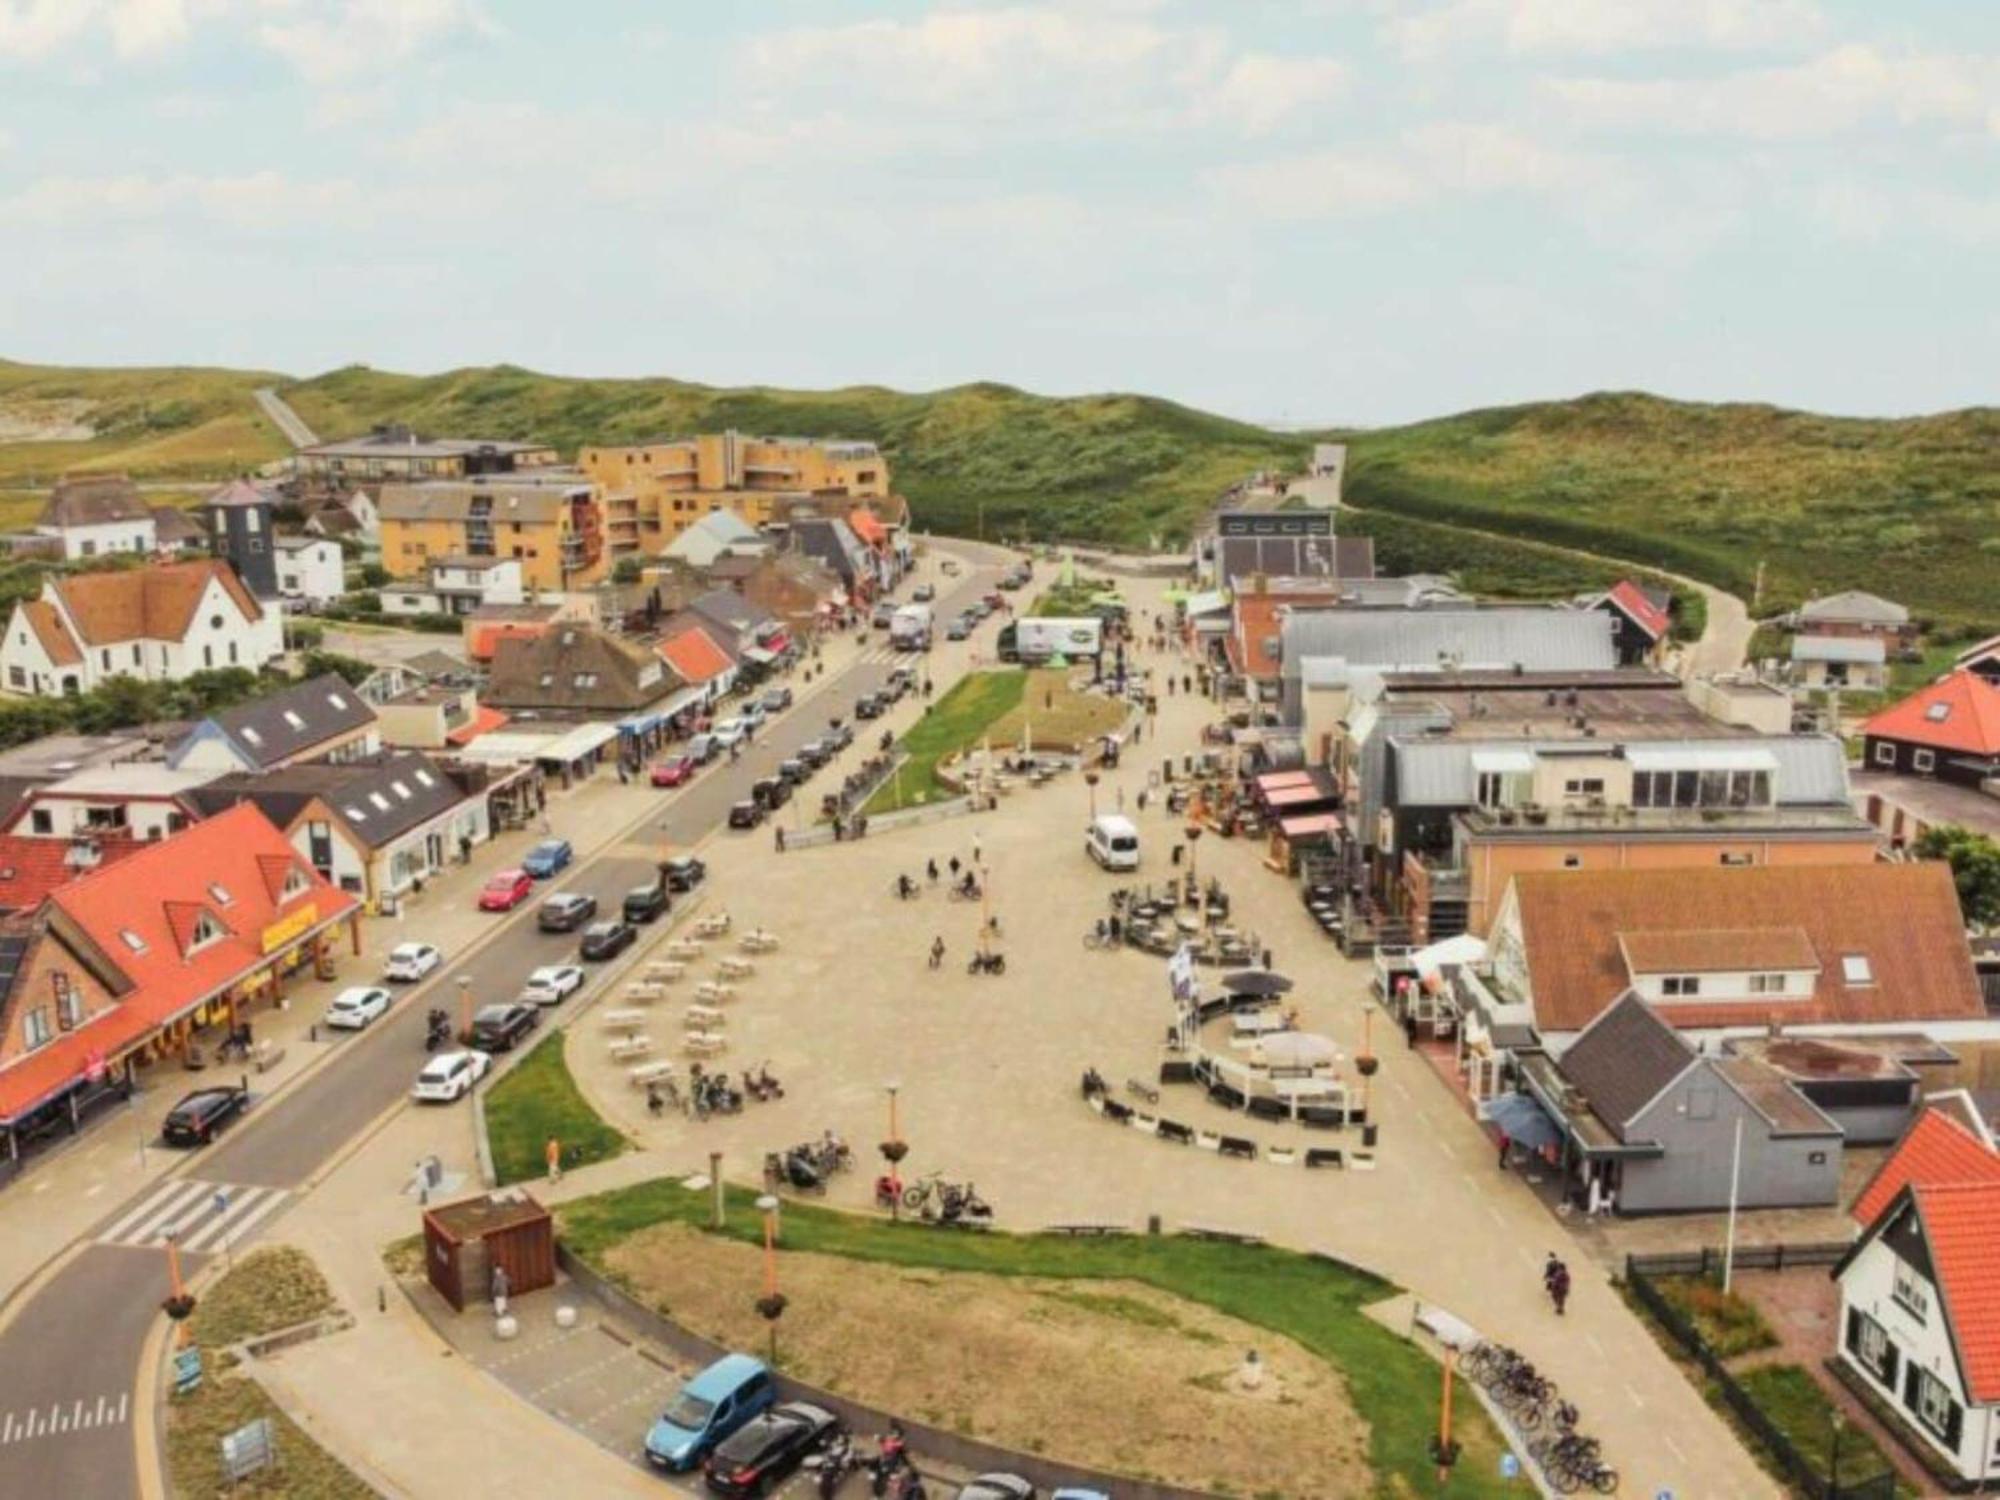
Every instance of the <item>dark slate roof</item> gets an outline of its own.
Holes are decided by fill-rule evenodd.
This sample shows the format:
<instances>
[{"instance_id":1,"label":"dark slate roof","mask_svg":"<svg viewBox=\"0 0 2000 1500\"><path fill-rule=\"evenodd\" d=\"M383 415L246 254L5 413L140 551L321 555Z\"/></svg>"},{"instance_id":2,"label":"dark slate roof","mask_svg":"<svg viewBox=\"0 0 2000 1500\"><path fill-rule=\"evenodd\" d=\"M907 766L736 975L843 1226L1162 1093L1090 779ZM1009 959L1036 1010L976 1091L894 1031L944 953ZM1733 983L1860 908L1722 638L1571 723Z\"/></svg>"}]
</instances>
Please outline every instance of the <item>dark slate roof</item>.
<instances>
[{"instance_id":1,"label":"dark slate roof","mask_svg":"<svg viewBox=\"0 0 2000 1500\"><path fill-rule=\"evenodd\" d=\"M133 481L122 473L65 475L54 486L39 518L39 525L53 527L74 527L144 520L150 517L151 511Z\"/></svg>"},{"instance_id":2,"label":"dark slate roof","mask_svg":"<svg viewBox=\"0 0 2000 1500\"><path fill-rule=\"evenodd\" d=\"M469 794L457 780L420 751L387 752L342 763L311 762L260 772L233 773L193 790L187 797L206 816L213 816L240 802L252 802L274 825L285 829L315 797L323 801L358 840L369 848L379 848L463 802Z\"/></svg>"},{"instance_id":3,"label":"dark slate roof","mask_svg":"<svg viewBox=\"0 0 2000 1500\"><path fill-rule=\"evenodd\" d=\"M717 588L697 596L688 607L735 634L750 632L773 620L773 616L731 588Z\"/></svg>"},{"instance_id":4,"label":"dark slate roof","mask_svg":"<svg viewBox=\"0 0 2000 1500\"><path fill-rule=\"evenodd\" d=\"M376 716L372 707L338 674L327 673L282 692L218 712L208 719L260 767L267 767L306 752L319 744L374 723Z\"/></svg>"},{"instance_id":5,"label":"dark slate roof","mask_svg":"<svg viewBox=\"0 0 2000 1500\"><path fill-rule=\"evenodd\" d=\"M1692 1047L1634 992L1629 991L1581 1033L1557 1062L1563 1077L1584 1095L1595 1113L1621 1138L1634 1117L1690 1065L1696 1055Z\"/></svg>"},{"instance_id":6,"label":"dark slate roof","mask_svg":"<svg viewBox=\"0 0 2000 1500\"><path fill-rule=\"evenodd\" d=\"M791 534L797 548L828 566L850 586L867 575L866 549L844 519L802 518L791 523Z\"/></svg>"},{"instance_id":7,"label":"dark slate roof","mask_svg":"<svg viewBox=\"0 0 2000 1500\"><path fill-rule=\"evenodd\" d=\"M482 702L499 708L584 712L627 712L645 707L684 685L654 651L580 624L558 623L531 637L508 636L498 640Z\"/></svg>"}]
</instances>

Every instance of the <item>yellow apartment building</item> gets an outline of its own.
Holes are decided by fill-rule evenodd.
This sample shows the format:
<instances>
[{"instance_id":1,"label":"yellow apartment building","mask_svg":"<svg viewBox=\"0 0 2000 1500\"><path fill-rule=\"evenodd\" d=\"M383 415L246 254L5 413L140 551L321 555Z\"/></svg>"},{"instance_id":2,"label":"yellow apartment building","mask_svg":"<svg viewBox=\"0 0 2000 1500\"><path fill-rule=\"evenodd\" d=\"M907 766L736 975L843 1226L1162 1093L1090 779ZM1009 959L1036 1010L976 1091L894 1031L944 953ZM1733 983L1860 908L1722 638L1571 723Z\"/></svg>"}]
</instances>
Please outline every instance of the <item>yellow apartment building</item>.
<instances>
[{"instance_id":1,"label":"yellow apartment building","mask_svg":"<svg viewBox=\"0 0 2000 1500\"><path fill-rule=\"evenodd\" d=\"M635 552L654 555L707 513L728 508L756 528L784 519L799 500L836 494L859 503L891 501L888 468L873 442L745 435L732 431L618 446L585 447L577 457L581 471L600 486L605 500L607 547L613 557Z\"/></svg>"},{"instance_id":2,"label":"yellow apartment building","mask_svg":"<svg viewBox=\"0 0 2000 1500\"><path fill-rule=\"evenodd\" d=\"M605 535L605 509L598 484L575 470L544 468L530 471L383 485L378 501L382 565L397 579L425 577L432 562L445 557L510 558L520 561L524 588L560 591L595 583L605 574L610 558Z\"/></svg>"}]
</instances>

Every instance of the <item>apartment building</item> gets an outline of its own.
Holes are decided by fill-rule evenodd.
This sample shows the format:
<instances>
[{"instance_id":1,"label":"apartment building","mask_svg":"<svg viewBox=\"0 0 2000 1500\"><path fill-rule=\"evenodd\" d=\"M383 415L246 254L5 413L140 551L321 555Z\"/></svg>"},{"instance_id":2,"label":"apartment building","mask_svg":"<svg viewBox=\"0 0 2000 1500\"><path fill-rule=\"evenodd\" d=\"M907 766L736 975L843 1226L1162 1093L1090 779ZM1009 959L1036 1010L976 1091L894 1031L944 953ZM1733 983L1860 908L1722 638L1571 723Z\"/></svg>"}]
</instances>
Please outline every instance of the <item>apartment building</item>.
<instances>
[{"instance_id":1,"label":"apartment building","mask_svg":"<svg viewBox=\"0 0 2000 1500\"><path fill-rule=\"evenodd\" d=\"M341 495L361 486L522 473L558 464L557 450L547 444L483 439L423 438L404 424L381 424L359 437L319 444L300 450L294 460L295 482L303 497Z\"/></svg>"},{"instance_id":2,"label":"apartment building","mask_svg":"<svg viewBox=\"0 0 2000 1500\"><path fill-rule=\"evenodd\" d=\"M448 559L512 559L518 562L524 588L563 591L599 581L609 564L604 503L599 485L576 470L552 468L384 484L379 500L382 564L397 580L428 580L435 564Z\"/></svg>"}]
</instances>

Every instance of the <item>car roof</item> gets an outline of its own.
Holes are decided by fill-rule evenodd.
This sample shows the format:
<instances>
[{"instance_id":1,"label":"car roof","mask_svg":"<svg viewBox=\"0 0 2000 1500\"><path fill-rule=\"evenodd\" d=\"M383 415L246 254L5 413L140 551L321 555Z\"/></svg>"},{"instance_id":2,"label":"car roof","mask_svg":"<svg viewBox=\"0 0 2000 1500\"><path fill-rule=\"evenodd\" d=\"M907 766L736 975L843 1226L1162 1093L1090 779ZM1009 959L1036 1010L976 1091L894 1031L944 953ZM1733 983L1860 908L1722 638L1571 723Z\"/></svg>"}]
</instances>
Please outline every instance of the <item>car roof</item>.
<instances>
[{"instance_id":1,"label":"car roof","mask_svg":"<svg viewBox=\"0 0 2000 1500\"><path fill-rule=\"evenodd\" d=\"M573 971L576 966L567 964L539 965L531 971L530 978L537 978L543 976L551 976Z\"/></svg>"},{"instance_id":2,"label":"car roof","mask_svg":"<svg viewBox=\"0 0 2000 1500\"><path fill-rule=\"evenodd\" d=\"M391 951L391 956L406 954L412 954L432 949L432 944L420 941L405 941L396 945Z\"/></svg>"},{"instance_id":3,"label":"car roof","mask_svg":"<svg viewBox=\"0 0 2000 1500\"><path fill-rule=\"evenodd\" d=\"M526 872L517 867L499 871L489 878L488 884L517 883L526 876Z\"/></svg>"},{"instance_id":4,"label":"car roof","mask_svg":"<svg viewBox=\"0 0 2000 1500\"><path fill-rule=\"evenodd\" d=\"M517 1010L519 1006L511 1002L495 1002L482 1006L475 1014L475 1020L486 1018L501 1019Z\"/></svg>"},{"instance_id":5,"label":"car roof","mask_svg":"<svg viewBox=\"0 0 2000 1500\"><path fill-rule=\"evenodd\" d=\"M560 891L550 895L547 899L547 905L562 905L581 904L591 899L587 893L571 891Z\"/></svg>"},{"instance_id":6,"label":"car roof","mask_svg":"<svg viewBox=\"0 0 2000 1500\"><path fill-rule=\"evenodd\" d=\"M568 840L560 838L549 838L540 841L530 850L530 854L553 849L567 847Z\"/></svg>"},{"instance_id":7,"label":"car roof","mask_svg":"<svg viewBox=\"0 0 2000 1500\"><path fill-rule=\"evenodd\" d=\"M184 1096L178 1103L176 1108L197 1103L212 1098L225 1098L237 1092L235 1086L224 1084L216 1084L197 1089Z\"/></svg>"},{"instance_id":8,"label":"car roof","mask_svg":"<svg viewBox=\"0 0 2000 1500\"><path fill-rule=\"evenodd\" d=\"M762 1362L748 1355L730 1353L690 1378L684 1389L689 1393L706 1400L715 1400L727 1396L752 1378L766 1374L766 1368Z\"/></svg>"},{"instance_id":9,"label":"car roof","mask_svg":"<svg viewBox=\"0 0 2000 1500\"><path fill-rule=\"evenodd\" d=\"M586 931L592 933L602 933L614 930L624 925L618 921L608 919L591 923Z\"/></svg>"},{"instance_id":10,"label":"car roof","mask_svg":"<svg viewBox=\"0 0 2000 1500\"><path fill-rule=\"evenodd\" d=\"M462 1063L470 1061L474 1055L470 1050L460 1049L436 1055L426 1063L420 1074L447 1074Z\"/></svg>"}]
</instances>

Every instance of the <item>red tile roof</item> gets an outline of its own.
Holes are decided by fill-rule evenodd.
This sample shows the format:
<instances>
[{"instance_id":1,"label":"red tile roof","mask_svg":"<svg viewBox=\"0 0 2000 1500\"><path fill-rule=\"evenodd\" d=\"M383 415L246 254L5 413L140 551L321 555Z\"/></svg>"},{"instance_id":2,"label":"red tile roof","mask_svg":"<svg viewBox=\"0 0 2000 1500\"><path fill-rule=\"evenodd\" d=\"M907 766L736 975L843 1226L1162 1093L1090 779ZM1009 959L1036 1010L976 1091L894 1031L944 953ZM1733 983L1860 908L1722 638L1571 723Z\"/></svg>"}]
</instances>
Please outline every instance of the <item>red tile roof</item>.
<instances>
[{"instance_id":1,"label":"red tile roof","mask_svg":"<svg viewBox=\"0 0 2000 1500\"><path fill-rule=\"evenodd\" d=\"M2000 755L2000 685L1970 670L1959 670L1872 716L1862 725L1865 736L1893 739L1943 750L1962 751L1980 755Z\"/></svg>"},{"instance_id":2,"label":"red tile roof","mask_svg":"<svg viewBox=\"0 0 2000 1500\"><path fill-rule=\"evenodd\" d=\"M657 645L658 653L686 683L697 685L706 682L731 669L732 660L707 632L698 627L689 627Z\"/></svg>"},{"instance_id":3,"label":"red tile roof","mask_svg":"<svg viewBox=\"0 0 2000 1500\"><path fill-rule=\"evenodd\" d=\"M2000 1182L1918 1185L1912 1190L1971 1402L1982 1405L2000 1400Z\"/></svg>"},{"instance_id":4,"label":"red tile roof","mask_svg":"<svg viewBox=\"0 0 2000 1500\"><path fill-rule=\"evenodd\" d=\"M551 621L500 621L474 624L468 643L468 656L475 662L489 662L497 653L500 644L507 639L535 639L548 631Z\"/></svg>"},{"instance_id":5,"label":"red tile roof","mask_svg":"<svg viewBox=\"0 0 2000 1500\"><path fill-rule=\"evenodd\" d=\"M1906 1186L1970 1182L2000 1183L2000 1155L1940 1109L1926 1107L1919 1115L1858 1194L1850 1211L1853 1218L1864 1227L1872 1226Z\"/></svg>"},{"instance_id":6,"label":"red tile roof","mask_svg":"<svg viewBox=\"0 0 2000 1500\"><path fill-rule=\"evenodd\" d=\"M1587 870L1522 874L1513 881L1537 1021L1543 1030L1579 1031L1632 984L1621 938L1634 933L1702 932L1730 928L1802 928L1822 966L1811 999L1667 1002L1659 1012L1679 1026L1912 1022L1985 1017L1950 867L1930 861L1915 863L1651 870ZM1847 979L1845 959L1866 959L1867 976Z\"/></svg>"},{"instance_id":7,"label":"red tile roof","mask_svg":"<svg viewBox=\"0 0 2000 1500\"><path fill-rule=\"evenodd\" d=\"M1336 604L1340 596L1338 590L1286 590L1282 592L1238 592L1233 599L1233 627L1224 644L1232 668L1239 674L1257 680L1276 681L1283 665L1274 648L1282 633L1283 611Z\"/></svg>"},{"instance_id":8,"label":"red tile roof","mask_svg":"<svg viewBox=\"0 0 2000 1500\"><path fill-rule=\"evenodd\" d=\"M888 531L874 513L862 508L857 508L849 512L848 520L849 526L861 540L878 549L886 545L888 540Z\"/></svg>"},{"instance_id":9,"label":"red tile roof","mask_svg":"<svg viewBox=\"0 0 2000 1500\"><path fill-rule=\"evenodd\" d=\"M1670 626L1670 618L1667 611L1657 606L1631 579L1624 579L1608 591L1605 597L1656 641L1664 635Z\"/></svg>"},{"instance_id":10,"label":"red tile roof","mask_svg":"<svg viewBox=\"0 0 2000 1500\"><path fill-rule=\"evenodd\" d=\"M0 910L33 911L49 894L89 873L91 867L79 865L72 860L72 841L63 837L0 834ZM94 840L100 867L124 858L148 847L127 836L100 836Z\"/></svg>"},{"instance_id":11,"label":"red tile roof","mask_svg":"<svg viewBox=\"0 0 2000 1500\"><path fill-rule=\"evenodd\" d=\"M509 722L509 716L499 710L483 705L475 707L474 716L471 722L447 734L447 742L456 746L463 746Z\"/></svg>"},{"instance_id":12,"label":"red tile roof","mask_svg":"<svg viewBox=\"0 0 2000 1500\"><path fill-rule=\"evenodd\" d=\"M267 941L277 950L357 909L357 899L322 880L255 806L245 803L55 889L46 906L52 918L89 941L130 984L117 1004L0 1071L0 1118L14 1118L80 1076L95 1058L111 1063L151 1038L159 1029L268 963ZM222 929L221 936L187 952L191 905L200 905ZM295 871L304 883L289 899L283 896L284 880Z\"/></svg>"},{"instance_id":13,"label":"red tile roof","mask_svg":"<svg viewBox=\"0 0 2000 1500\"><path fill-rule=\"evenodd\" d=\"M173 563L154 563L144 567L68 575L49 582L87 645L116 644L137 639L183 640L211 581L219 582L246 621L259 620L264 612L230 564L217 558Z\"/></svg>"},{"instance_id":14,"label":"red tile roof","mask_svg":"<svg viewBox=\"0 0 2000 1500\"><path fill-rule=\"evenodd\" d=\"M82 659L81 649L61 614L54 605L43 599L25 601L21 607L24 616L52 664L58 667L79 664Z\"/></svg>"}]
</instances>

